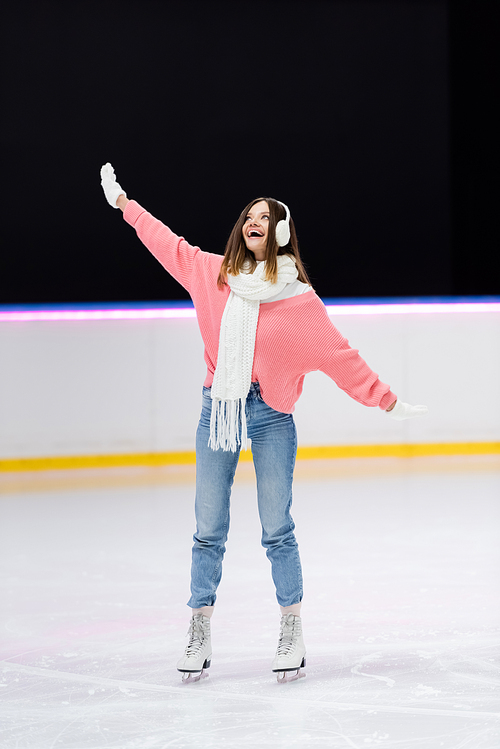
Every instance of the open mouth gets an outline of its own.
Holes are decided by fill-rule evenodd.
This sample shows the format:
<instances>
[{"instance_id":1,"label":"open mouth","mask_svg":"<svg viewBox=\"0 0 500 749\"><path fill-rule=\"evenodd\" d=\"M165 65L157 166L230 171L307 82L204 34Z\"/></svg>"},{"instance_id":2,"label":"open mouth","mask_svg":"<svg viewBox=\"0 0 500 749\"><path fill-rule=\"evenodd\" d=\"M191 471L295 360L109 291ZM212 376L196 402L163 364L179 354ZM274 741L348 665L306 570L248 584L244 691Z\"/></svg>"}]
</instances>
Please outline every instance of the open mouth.
<instances>
[{"instance_id":1,"label":"open mouth","mask_svg":"<svg viewBox=\"0 0 500 749\"><path fill-rule=\"evenodd\" d=\"M255 230L253 230L248 233L248 237L252 238L255 237L259 238L263 237L263 234Z\"/></svg>"}]
</instances>

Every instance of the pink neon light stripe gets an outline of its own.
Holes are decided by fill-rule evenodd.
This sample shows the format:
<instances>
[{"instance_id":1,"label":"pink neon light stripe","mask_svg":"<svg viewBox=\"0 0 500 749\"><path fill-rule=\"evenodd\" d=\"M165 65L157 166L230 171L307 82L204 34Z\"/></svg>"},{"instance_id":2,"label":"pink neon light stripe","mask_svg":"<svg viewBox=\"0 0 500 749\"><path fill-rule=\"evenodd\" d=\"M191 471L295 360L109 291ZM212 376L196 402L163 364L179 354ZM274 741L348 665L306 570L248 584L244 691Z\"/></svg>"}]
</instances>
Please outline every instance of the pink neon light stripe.
<instances>
[{"instance_id":1,"label":"pink neon light stripe","mask_svg":"<svg viewBox=\"0 0 500 749\"><path fill-rule=\"evenodd\" d=\"M196 318L196 311L191 308L178 308L166 309L156 308L154 309L80 310L28 311L0 312L0 322L67 321L121 320L174 319ZM500 312L500 303L424 303L418 304L410 303L408 304L350 305L329 305L325 308L330 316L348 315L412 314L460 313Z\"/></svg>"},{"instance_id":2,"label":"pink neon light stripe","mask_svg":"<svg viewBox=\"0 0 500 749\"><path fill-rule=\"evenodd\" d=\"M122 320L166 319L179 318L196 318L196 311L192 309L177 309L127 309L105 310L68 310L0 312L0 322L62 321Z\"/></svg>"}]
</instances>

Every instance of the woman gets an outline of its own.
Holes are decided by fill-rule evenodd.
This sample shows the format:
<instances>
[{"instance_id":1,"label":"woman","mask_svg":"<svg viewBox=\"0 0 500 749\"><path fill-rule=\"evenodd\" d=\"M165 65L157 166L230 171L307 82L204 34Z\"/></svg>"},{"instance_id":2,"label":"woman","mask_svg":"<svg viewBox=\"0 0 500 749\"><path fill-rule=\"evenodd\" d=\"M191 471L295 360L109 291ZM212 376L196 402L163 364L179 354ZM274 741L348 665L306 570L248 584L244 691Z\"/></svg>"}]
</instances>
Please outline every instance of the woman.
<instances>
[{"instance_id":1,"label":"woman","mask_svg":"<svg viewBox=\"0 0 500 749\"><path fill-rule=\"evenodd\" d=\"M294 226L287 206L271 198L257 198L245 208L232 230L223 258L190 245L133 201L129 201L117 181L110 163L101 168L101 183L109 204L123 211L124 217L159 262L188 290L194 302L205 347L207 375L204 385L202 411L196 437L196 530L192 555L189 644L177 667L185 679L200 678L211 661L210 619L214 609L229 526L230 492L240 452L250 438L257 480L258 506L262 529L262 542L270 561L281 617L279 641L272 667L281 681L299 677L306 656L300 614L303 593L301 565L291 514L292 484L297 442L292 412L302 390L305 373L317 370L325 372L354 399L367 406L377 406L398 420L425 414L426 406L413 406L400 402L333 326L322 303L313 290L301 261Z\"/></svg>"}]
</instances>

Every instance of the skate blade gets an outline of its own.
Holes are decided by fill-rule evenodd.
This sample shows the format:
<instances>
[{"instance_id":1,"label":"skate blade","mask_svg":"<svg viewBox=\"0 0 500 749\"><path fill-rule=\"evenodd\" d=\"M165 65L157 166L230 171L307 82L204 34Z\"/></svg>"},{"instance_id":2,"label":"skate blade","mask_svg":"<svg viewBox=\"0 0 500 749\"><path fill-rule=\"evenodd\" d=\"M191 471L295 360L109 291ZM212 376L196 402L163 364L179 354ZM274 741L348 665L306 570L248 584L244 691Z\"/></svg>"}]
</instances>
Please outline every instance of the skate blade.
<instances>
[{"instance_id":1,"label":"skate blade","mask_svg":"<svg viewBox=\"0 0 500 749\"><path fill-rule=\"evenodd\" d=\"M209 673L203 669L201 672L182 672L182 684L185 684L197 682L201 680L209 677Z\"/></svg>"},{"instance_id":2,"label":"skate blade","mask_svg":"<svg viewBox=\"0 0 500 749\"><path fill-rule=\"evenodd\" d=\"M279 672L277 675L277 682L281 684L290 682L298 680L305 677L306 673L299 668L297 671L289 671Z\"/></svg>"}]
</instances>

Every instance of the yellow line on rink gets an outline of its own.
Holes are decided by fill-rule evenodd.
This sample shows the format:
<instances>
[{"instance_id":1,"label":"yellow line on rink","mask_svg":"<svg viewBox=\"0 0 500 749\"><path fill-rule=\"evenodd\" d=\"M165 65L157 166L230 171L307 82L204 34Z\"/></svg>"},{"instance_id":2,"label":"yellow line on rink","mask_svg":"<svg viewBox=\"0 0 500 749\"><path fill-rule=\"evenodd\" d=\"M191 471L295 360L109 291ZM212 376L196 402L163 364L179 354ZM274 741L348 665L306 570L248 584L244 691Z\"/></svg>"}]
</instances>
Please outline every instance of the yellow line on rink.
<instances>
[{"instance_id":1,"label":"yellow line on rink","mask_svg":"<svg viewBox=\"0 0 500 749\"><path fill-rule=\"evenodd\" d=\"M473 443L429 443L358 445L303 447L298 449L298 459L364 458L387 457L399 457L403 458L437 456L460 455L477 455L500 454L500 442L475 442Z\"/></svg>"},{"instance_id":2,"label":"yellow line on rink","mask_svg":"<svg viewBox=\"0 0 500 749\"><path fill-rule=\"evenodd\" d=\"M311 460L357 458L396 457L404 458L438 456L467 455L487 455L500 454L500 442L466 442L460 443L383 444L367 445L308 446L298 447L297 460ZM195 463L195 451L181 451L175 452L118 454L33 457L0 459L0 472L46 471L51 470L129 467L138 466L153 466L186 465ZM244 462L252 461L251 450L241 453L240 460Z\"/></svg>"}]
</instances>

